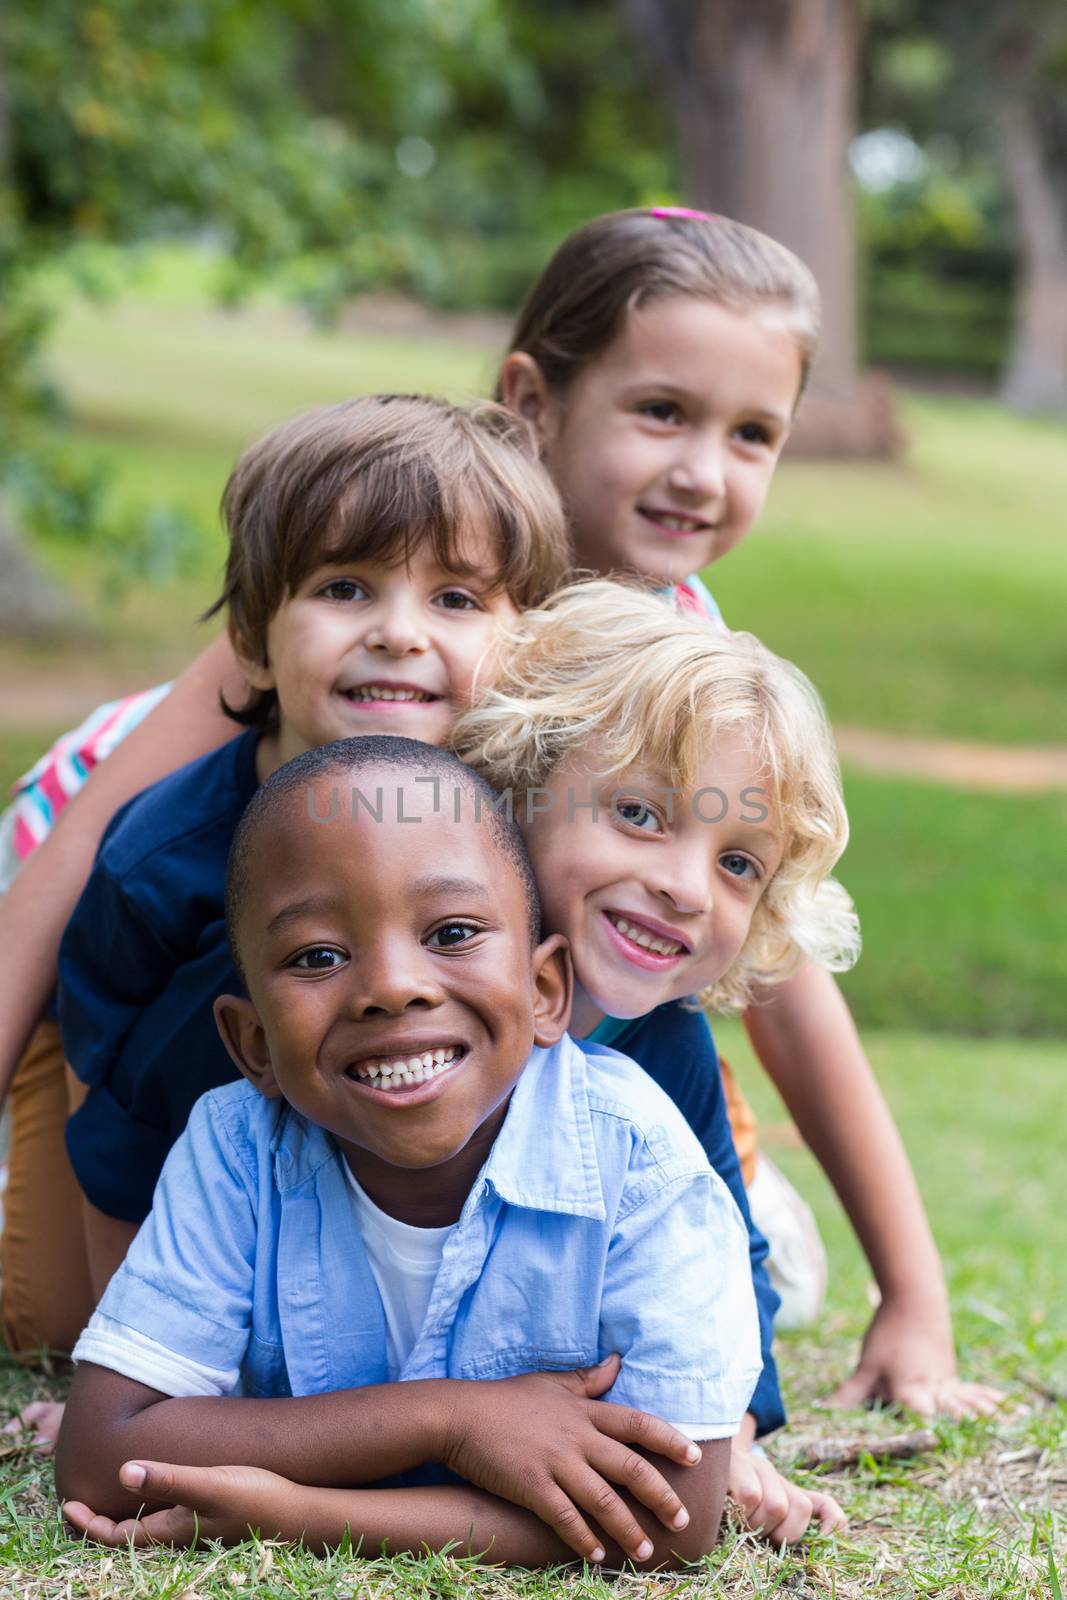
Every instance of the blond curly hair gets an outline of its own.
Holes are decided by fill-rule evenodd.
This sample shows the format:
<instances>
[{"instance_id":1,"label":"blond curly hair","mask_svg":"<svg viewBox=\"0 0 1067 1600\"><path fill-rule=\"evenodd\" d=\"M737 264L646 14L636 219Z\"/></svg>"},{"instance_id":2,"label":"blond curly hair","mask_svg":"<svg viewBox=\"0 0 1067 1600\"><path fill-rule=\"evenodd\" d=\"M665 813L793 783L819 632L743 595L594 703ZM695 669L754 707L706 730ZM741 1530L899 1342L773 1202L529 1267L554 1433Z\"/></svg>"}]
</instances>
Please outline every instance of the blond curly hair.
<instances>
[{"instance_id":1,"label":"blond curly hair","mask_svg":"<svg viewBox=\"0 0 1067 1600\"><path fill-rule=\"evenodd\" d=\"M677 790L691 789L703 750L728 733L749 740L755 769L767 775L773 814L783 833L783 855L753 914L749 935L732 968L696 997L701 1005L727 1012L744 1008L757 988L783 982L806 956L831 971L847 970L860 953L858 921L849 895L830 875L848 840L848 826L832 734L820 699L806 676L746 633L728 633L645 588L615 581L593 580L571 584L505 629L492 662L492 680L454 727L453 749L499 791L510 790L515 800L546 783L565 762L593 747L598 766L610 776L636 764L653 769Z\"/></svg>"}]
</instances>

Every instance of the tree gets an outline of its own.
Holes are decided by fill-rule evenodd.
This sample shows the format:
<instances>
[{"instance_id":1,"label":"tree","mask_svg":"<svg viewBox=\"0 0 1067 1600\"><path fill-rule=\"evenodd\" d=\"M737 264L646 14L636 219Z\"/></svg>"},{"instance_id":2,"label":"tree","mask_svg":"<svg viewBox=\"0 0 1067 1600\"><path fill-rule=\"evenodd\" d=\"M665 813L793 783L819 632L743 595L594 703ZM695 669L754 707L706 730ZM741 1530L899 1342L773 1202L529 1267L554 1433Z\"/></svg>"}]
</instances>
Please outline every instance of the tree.
<instances>
[{"instance_id":1,"label":"tree","mask_svg":"<svg viewBox=\"0 0 1067 1600\"><path fill-rule=\"evenodd\" d=\"M883 114L905 116L920 139L948 131L973 163L976 156L998 163L1014 217L1017 245L1014 329L1000 389L1005 402L1025 411L1067 411L1067 17L1059 0L877 0L872 26L881 53L932 45L939 54L935 70L905 88L892 69L876 75L870 99Z\"/></svg>"},{"instance_id":2,"label":"tree","mask_svg":"<svg viewBox=\"0 0 1067 1600\"><path fill-rule=\"evenodd\" d=\"M696 206L732 215L782 240L806 260L816 274L824 302L824 334L812 392L802 416L801 442L821 453L880 454L899 443L885 386L865 381L858 369L856 331L856 272L848 149L855 125L862 14L859 0L672 0L622 0L635 35L654 63L672 111L686 192Z\"/></svg>"},{"instance_id":3,"label":"tree","mask_svg":"<svg viewBox=\"0 0 1067 1600\"><path fill-rule=\"evenodd\" d=\"M1043 7L1025 7L998 8L991 53L1002 158L1019 228L1020 253L1012 343L1000 391L1006 403L1024 412L1055 411L1067 414L1067 59L1067 20Z\"/></svg>"}]
</instances>

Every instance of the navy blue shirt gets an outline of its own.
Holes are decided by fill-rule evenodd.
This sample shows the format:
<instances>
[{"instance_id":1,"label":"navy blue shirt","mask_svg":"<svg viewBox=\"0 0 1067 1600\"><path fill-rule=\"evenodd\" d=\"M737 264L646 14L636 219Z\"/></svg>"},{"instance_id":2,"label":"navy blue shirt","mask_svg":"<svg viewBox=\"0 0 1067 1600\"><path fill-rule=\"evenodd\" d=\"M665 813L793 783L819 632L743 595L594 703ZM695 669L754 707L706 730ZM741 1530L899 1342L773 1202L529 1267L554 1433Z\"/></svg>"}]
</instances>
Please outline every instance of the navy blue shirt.
<instances>
[{"instance_id":1,"label":"navy blue shirt","mask_svg":"<svg viewBox=\"0 0 1067 1600\"><path fill-rule=\"evenodd\" d=\"M104 838L87 885L64 935L59 956L59 1017L67 1059L90 1093L67 1125L67 1146L77 1178L90 1203L108 1215L139 1224L148 1213L162 1165L200 1095L238 1076L215 1028L211 1003L222 993L243 993L226 938L223 888L228 851L239 819L258 784L255 761L258 732L250 731L172 774L129 802L117 815Z\"/></svg>"},{"instance_id":2,"label":"navy blue shirt","mask_svg":"<svg viewBox=\"0 0 1067 1600\"><path fill-rule=\"evenodd\" d=\"M753 1223L729 1119L715 1044L706 1017L673 1001L633 1020L608 1019L589 1036L634 1059L673 1100L701 1144L712 1168L728 1186L748 1229L752 1274L759 1317L763 1369L747 1410L755 1417L758 1436L784 1426L786 1419L772 1347L774 1318L780 1301L767 1272L768 1243Z\"/></svg>"}]
</instances>

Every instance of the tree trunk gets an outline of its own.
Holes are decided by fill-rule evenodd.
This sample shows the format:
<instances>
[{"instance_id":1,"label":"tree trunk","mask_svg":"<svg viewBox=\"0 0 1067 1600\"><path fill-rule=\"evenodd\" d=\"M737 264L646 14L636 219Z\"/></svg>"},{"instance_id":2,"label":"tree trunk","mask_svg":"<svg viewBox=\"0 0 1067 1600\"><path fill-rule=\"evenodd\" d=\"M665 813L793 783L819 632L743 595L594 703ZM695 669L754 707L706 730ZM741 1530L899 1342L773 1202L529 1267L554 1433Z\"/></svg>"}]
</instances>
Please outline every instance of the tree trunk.
<instances>
[{"instance_id":1,"label":"tree trunk","mask_svg":"<svg viewBox=\"0 0 1067 1600\"><path fill-rule=\"evenodd\" d=\"M85 635L85 626L75 606L56 586L39 573L18 537L14 527L0 506L0 639L41 639L57 636L69 637L73 630Z\"/></svg>"},{"instance_id":2,"label":"tree trunk","mask_svg":"<svg viewBox=\"0 0 1067 1600\"><path fill-rule=\"evenodd\" d=\"M823 334L812 390L802 410L797 442L812 454L888 454L900 445L887 384L861 376L857 356L854 228L847 149L855 127L858 53L862 29L860 0L623 0L626 15L657 69L672 108L687 194L696 206L723 213L761 229L794 249L814 271L823 299Z\"/></svg>"},{"instance_id":3,"label":"tree trunk","mask_svg":"<svg viewBox=\"0 0 1067 1600\"><path fill-rule=\"evenodd\" d=\"M1067 412L1067 206L1061 178L1058 185L1043 148L1033 98L1009 100L1002 106L999 119L1002 155L1018 223L1020 248L1013 339L1001 385L1001 396L1005 403L1023 412Z\"/></svg>"}]
</instances>

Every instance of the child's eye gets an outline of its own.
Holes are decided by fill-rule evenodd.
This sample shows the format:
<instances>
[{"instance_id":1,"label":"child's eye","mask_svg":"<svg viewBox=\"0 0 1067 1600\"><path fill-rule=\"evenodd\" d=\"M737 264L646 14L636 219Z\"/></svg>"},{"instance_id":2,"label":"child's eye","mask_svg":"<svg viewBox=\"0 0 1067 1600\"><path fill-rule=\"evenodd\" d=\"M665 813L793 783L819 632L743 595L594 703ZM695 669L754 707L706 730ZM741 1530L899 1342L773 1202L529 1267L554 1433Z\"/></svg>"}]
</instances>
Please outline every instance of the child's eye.
<instances>
[{"instance_id":1,"label":"child's eye","mask_svg":"<svg viewBox=\"0 0 1067 1600\"><path fill-rule=\"evenodd\" d=\"M623 799L615 802L613 808L616 815L630 826L641 831L656 833L662 832L662 826L659 817L651 807L639 799Z\"/></svg>"},{"instance_id":2,"label":"child's eye","mask_svg":"<svg viewBox=\"0 0 1067 1600\"><path fill-rule=\"evenodd\" d=\"M318 972L332 970L343 964L344 958L341 952L332 947L312 947L301 952L288 964L295 969Z\"/></svg>"},{"instance_id":3,"label":"child's eye","mask_svg":"<svg viewBox=\"0 0 1067 1600\"><path fill-rule=\"evenodd\" d=\"M437 601L443 608L451 610L475 610L480 609L476 600L465 591L445 591L437 597Z\"/></svg>"},{"instance_id":4,"label":"child's eye","mask_svg":"<svg viewBox=\"0 0 1067 1600\"><path fill-rule=\"evenodd\" d=\"M768 428L762 424L754 422L750 422L741 425L734 430L737 437L747 444L769 445L773 443L772 437Z\"/></svg>"},{"instance_id":5,"label":"child's eye","mask_svg":"<svg viewBox=\"0 0 1067 1600\"><path fill-rule=\"evenodd\" d=\"M755 862L748 857L738 852L729 852L720 857L720 863L726 871L738 878L758 879L760 874Z\"/></svg>"},{"instance_id":6,"label":"child's eye","mask_svg":"<svg viewBox=\"0 0 1067 1600\"><path fill-rule=\"evenodd\" d=\"M331 600L344 602L359 599L369 598L367 592L363 585L352 579L335 579L323 587L319 592L321 596Z\"/></svg>"},{"instance_id":7,"label":"child's eye","mask_svg":"<svg viewBox=\"0 0 1067 1600\"><path fill-rule=\"evenodd\" d=\"M665 422L671 422L682 419L680 409L675 402L665 400L645 401L638 408L640 413L656 421Z\"/></svg>"},{"instance_id":8,"label":"child's eye","mask_svg":"<svg viewBox=\"0 0 1067 1600\"><path fill-rule=\"evenodd\" d=\"M481 930L467 923L455 922L442 925L433 931L427 941L429 947L435 949L448 949L467 942Z\"/></svg>"}]
</instances>

